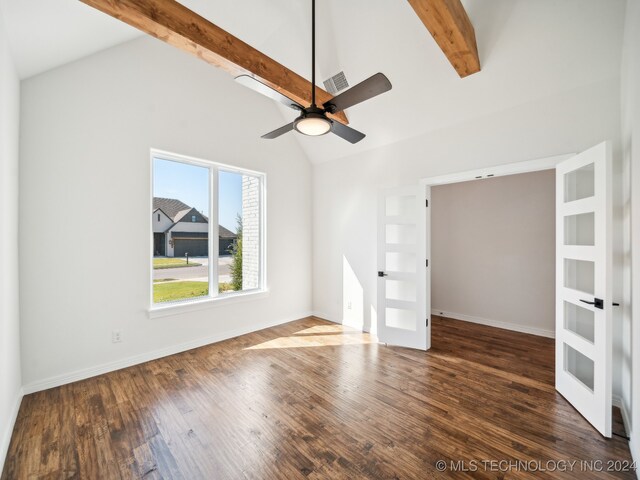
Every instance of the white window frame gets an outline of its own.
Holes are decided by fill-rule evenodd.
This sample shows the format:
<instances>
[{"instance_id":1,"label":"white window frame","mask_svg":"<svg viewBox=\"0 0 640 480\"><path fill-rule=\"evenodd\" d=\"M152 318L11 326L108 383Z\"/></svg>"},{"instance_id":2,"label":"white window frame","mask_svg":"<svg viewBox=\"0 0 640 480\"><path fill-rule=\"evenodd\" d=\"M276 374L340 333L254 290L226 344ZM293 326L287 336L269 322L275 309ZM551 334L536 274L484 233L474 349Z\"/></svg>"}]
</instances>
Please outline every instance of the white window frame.
<instances>
[{"instance_id":1,"label":"white window frame","mask_svg":"<svg viewBox=\"0 0 640 480\"><path fill-rule=\"evenodd\" d=\"M154 160L166 160L200 167L207 168L209 173L209 220L208 224L209 258L209 291L208 296L163 303L154 303L153 294L154 285L153 280L154 272L153 268L154 248L153 219L151 223L150 248L150 275L149 279L150 293L149 314L151 318L173 315L184 312L209 308L213 305L224 304L253 299L261 298L267 295L266 254L266 173L237 167L221 163L155 149L151 149L150 154L150 210L153 214L154 170ZM218 175L220 171L250 176L259 179L259 197L260 238L259 255L259 287L235 292L219 292L218 269L219 247L219 229L218 214L219 210Z\"/></svg>"}]
</instances>

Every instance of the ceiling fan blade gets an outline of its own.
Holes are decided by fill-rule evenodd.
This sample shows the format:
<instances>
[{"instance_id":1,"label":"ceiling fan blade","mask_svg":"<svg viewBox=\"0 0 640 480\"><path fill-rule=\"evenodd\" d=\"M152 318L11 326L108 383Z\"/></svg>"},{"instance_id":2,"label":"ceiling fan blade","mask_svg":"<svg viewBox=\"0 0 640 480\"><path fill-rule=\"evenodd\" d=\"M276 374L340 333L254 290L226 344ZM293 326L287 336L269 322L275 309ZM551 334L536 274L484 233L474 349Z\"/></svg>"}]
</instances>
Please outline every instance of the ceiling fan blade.
<instances>
[{"instance_id":1,"label":"ceiling fan blade","mask_svg":"<svg viewBox=\"0 0 640 480\"><path fill-rule=\"evenodd\" d=\"M234 79L239 83L278 102L290 108L297 110L302 110L303 108L301 105L260 81L248 75L240 75Z\"/></svg>"},{"instance_id":2,"label":"ceiling fan blade","mask_svg":"<svg viewBox=\"0 0 640 480\"><path fill-rule=\"evenodd\" d=\"M342 124L334 120L331 131L335 134L353 144L354 144L365 138L366 135L352 128Z\"/></svg>"},{"instance_id":3,"label":"ceiling fan blade","mask_svg":"<svg viewBox=\"0 0 640 480\"><path fill-rule=\"evenodd\" d=\"M286 125L266 134L261 137L261 138L268 139L274 139L292 130L293 130L294 126L293 122L291 123Z\"/></svg>"},{"instance_id":4,"label":"ceiling fan blade","mask_svg":"<svg viewBox=\"0 0 640 480\"><path fill-rule=\"evenodd\" d=\"M391 89L392 85L386 76L381 73L377 73L328 101L323 104L323 106L327 112L334 114L381 94Z\"/></svg>"}]
</instances>

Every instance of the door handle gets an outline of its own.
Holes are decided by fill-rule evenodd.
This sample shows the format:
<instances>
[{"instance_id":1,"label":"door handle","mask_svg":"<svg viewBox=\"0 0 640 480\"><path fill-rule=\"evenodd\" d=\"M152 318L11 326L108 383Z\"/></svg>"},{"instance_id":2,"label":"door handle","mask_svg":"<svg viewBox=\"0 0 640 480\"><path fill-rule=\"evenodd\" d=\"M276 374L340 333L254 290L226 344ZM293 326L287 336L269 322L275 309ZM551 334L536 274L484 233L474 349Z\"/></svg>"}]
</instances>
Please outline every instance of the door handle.
<instances>
[{"instance_id":1,"label":"door handle","mask_svg":"<svg viewBox=\"0 0 640 480\"><path fill-rule=\"evenodd\" d=\"M596 298L595 298L593 302L581 299L580 301L587 304L593 305L597 308L602 309L604 305L603 300ZM612 306L620 306L620 304L616 302L612 302Z\"/></svg>"},{"instance_id":2,"label":"door handle","mask_svg":"<svg viewBox=\"0 0 640 480\"><path fill-rule=\"evenodd\" d=\"M386 273L382 271L378 271L378 277L384 277L388 275Z\"/></svg>"},{"instance_id":3,"label":"door handle","mask_svg":"<svg viewBox=\"0 0 640 480\"><path fill-rule=\"evenodd\" d=\"M594 301L590 301L582 299L579 300L582 302L591 305L593 305L595 308L602 309L604 308L604 304L603 300L598 298L594 298Z\"/></svg>"}]
</instances>

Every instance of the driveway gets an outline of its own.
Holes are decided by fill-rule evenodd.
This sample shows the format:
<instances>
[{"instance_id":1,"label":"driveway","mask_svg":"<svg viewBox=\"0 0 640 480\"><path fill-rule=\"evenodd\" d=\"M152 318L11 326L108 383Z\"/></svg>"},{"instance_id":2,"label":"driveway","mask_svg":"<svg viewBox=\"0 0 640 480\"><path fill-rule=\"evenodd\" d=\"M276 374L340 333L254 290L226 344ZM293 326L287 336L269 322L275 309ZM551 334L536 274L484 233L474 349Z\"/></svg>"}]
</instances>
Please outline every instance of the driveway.
<instances>
[{"instance_id":1,"label":"driveway","mask_svg":"<svg viewBox=\"0 0 640 480\"><path fill-rule=\"evenodd\" d=\"M208 257L193 257L189 260L202 265L195 267L185 267L165 269L153 269L153 280L164 279L184 280L203 281L207 281L208 277ZM219 257L218 268L220 282L230 282L231 278L230 271L232 260L231 256Z\"/></svg>"}]
</instances>

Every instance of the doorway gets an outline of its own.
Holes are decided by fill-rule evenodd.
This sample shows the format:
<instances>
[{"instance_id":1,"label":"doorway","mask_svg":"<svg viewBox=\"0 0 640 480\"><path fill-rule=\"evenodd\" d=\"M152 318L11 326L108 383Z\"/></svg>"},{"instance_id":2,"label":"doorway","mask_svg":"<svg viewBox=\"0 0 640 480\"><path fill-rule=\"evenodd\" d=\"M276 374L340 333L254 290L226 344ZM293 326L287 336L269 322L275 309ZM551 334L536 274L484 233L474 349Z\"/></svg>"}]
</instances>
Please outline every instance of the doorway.
<instances>
[{"instance_id":1,"label":"doorway","mask_svg":"<svg viewBox=\"0 0 640 480\"><path fill-rule=\"evenodd\" d=\"M435 186L431 188L431 300L433 314L449 318L553 338L555 334L555 306L556 246L555 197L556 183L555 170L551 169Z\"/></svg>"}]
</instances>

